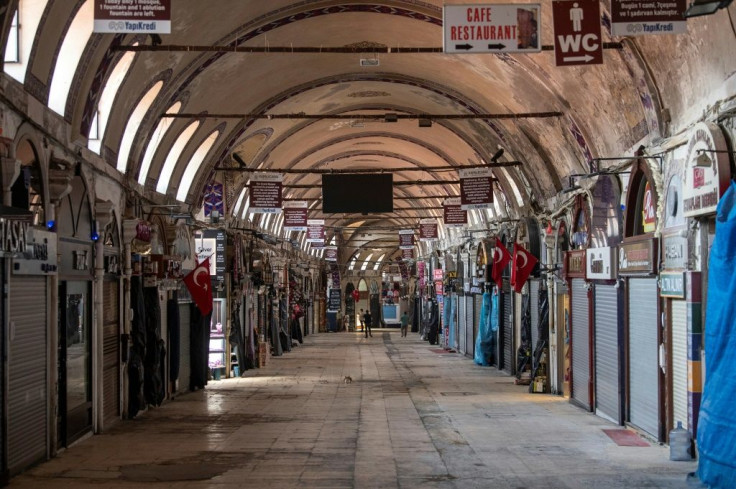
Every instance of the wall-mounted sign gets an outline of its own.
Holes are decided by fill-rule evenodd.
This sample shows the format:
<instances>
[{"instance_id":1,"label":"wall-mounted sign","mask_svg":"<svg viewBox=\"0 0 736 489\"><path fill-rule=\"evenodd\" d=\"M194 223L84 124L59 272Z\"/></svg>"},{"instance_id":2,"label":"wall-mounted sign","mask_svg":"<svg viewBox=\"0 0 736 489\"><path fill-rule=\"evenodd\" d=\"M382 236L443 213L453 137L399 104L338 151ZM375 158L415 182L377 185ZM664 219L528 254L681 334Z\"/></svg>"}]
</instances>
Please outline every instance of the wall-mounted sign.
<instances>
[{"instance_id":1,"label":"wall-mounted sign","mask_svg":"<svg viewBox=\"0 0 736 489\"><path fill-rule=\"evenodd\" d=\"M590 64L602 64L602 53L600 7L599 2L569 0L569 1L552 1L553 14L555 58L557 66L585 65Z\"/></svg>"},{"instance_id":2,"label":"wall-mounted sign","mask_svg":"<svg viewBox=\"0 0 736 489\"><path fill-rule=\"evenodd\" d=\"M459 171L460 180L461 206L463 210L482 209L490 208L493 202L492 181L492 172L490 168L476 168L472 169L464 169Z\"/></svg>"},{"instance_id":3,"label":"wall-mounted sign","mask_svg":"<svg viewBox=\"0 0 736 489\"><path fill-rule=\"evenodd\" d=\"M338 259L338 251L336 246L327 246L325 247L324 248L324 259L327 261L331 261L336 262Z\"/></svg>"},{"instance_id":4,"label":"wall-mounted sign","mask_svg":"<svg viewBox=\"0 0 736 489\"><path fill-rule=\"evenodd\" d=\"M333 288L329 290L328 310L333 311L339 311L341 306L341 290L338 288Z\"/></svg>"},{"instance_id":5,"label":"wall-mounted sign","mask_svg":"<svg viewBox=\"0 0 736 489\"><path fill-rule=\"evenodd\" d=\"M256 213L280 213L282 210L282 188L283 174L275 173L256 172L252 176L249 184L250 192L250 203L249 212Z\"/></svg>"},{"instance_id":6,"label":"wall-mounted sign","mask_svg":"<svg viewBox=\"0 0 736 489\"><path fill-rule=\"evenodd\" d=\"M9 254L20 253L25 253L28 241L29 226L29 222L25 220L20 220L4 218L0 218L0 252Z\"/></svg>"},{"instance_id":7,"label":"wall-mounted sign","mask_svg":"<svg viewBox=\"0 0 736 489\"><path fill-rule=\"evenodd\" d=\"M308 227L308 222L307 218L308 208L306 201L289 201L284 203L283 213L284 212L283 228L292 231L307 231Z\"/></svg>"},{"instance_id":8,"label":"wall-mounted sign","mask_svg":"<svg viewBox=\"0 0 736 489\"><path fill-rule=\"evenodd\" d=\"M472 5L445 5L443 11L444 53L464 53L537 52L541 50L541 7L537 4L476 4Z\"/></svg>"},{"instance_id":9,"label":"wall-mounted sign","mask_svg":"<svg viewBox=\"0 0 736 489\"><path fill-rule=\"evenodd\" d=\"M588 279L611 280L616 278L616 258L615 251L610 247L605 247L601 248L590 248L586 250L586 273Z\"/></svg>"},{"instance_id":10,"label":"wall-mounted sign","mask_svg":"<svg viewBox=\"0 0 736 489\"><path fill-rule=\"evenodd\" d=\"M203 230L205 231L195 233L195 246L198 263L200 263L209 257L210 271L211 277L215 278L217 282L223 283L225 279L225 258L226 235L224 230Z\"/></svg>"},{"instance_id":11,"label":"wall-mounted sign","mask_svg":"<svg viewBox=\"0 0 736 489\"><path fill-rule=\"evenodd\" d=\"M729 186L730 172L730 165L727 145L721 129L716 125L709 123L699 123L692 129L688 145L685 178L683 189L683 209L685 218L715 213L720 197ZM719 153L714 151L724 151Z\"/></svg>"},{"instance_id":12,"label":"wall-mounted sign","mask_svg":"<svg viewBox=\"0 0 736 489\"><path fill-rule=\"evenodd\" d=\"M564 275L568 278L585 278L586 268L586 250L574 250L566 252Z\"/></svg>"},{"instance_id":13,"label":"wall-mounted sign","mask_svg":"<svg viewBox=\"0 0 736 489\"><path fill-rule=\"evenodd\" d=\"M410 229L404 229L399 231L399 247L401 250L408 249L414 249L414 231Z\"/></svg>"},{"instance_id":14,"label":"wall-mounted sign","mask_svg":"<svg viewBox=\"0 0 736 489\"><path fill-rule=\"evenodd\" d=\"M656 202L654 198L654 195L651 184L648 180L645 185L641 210L642 208L642 218L643 232L646 233L654 232L656 225Z\"/></svg>"},{"instance_id":15,"label":"wall-mounted sign","mask_svg":"<svg viewBox=\"0 0 736 489\"><path fill-rule=\"evenodd\" d=\"M685 272L661 272L659 278L660 292L660 296L666 297L685 299Z\"/></svg>"},{"instance_id":16,"label":"wall-mounted sign","mask_svg":"<svg viewBox=\"0 0 736 489\"><path fill-rule=\"evenodd\" d=\"M167 34L171 34L171 0L94 0L94 21L93 32L102 33Z\"/></svg>"},{"instance_id":17,"label":"wall-mounted sign","mask_svg":"<svg viewBox=\"0 0 736 489\"><path fill-rule=\"evenodd\" d=\"M26 246L21 259L20 255L13 258L12 273L16 275L56 275L58 270L57 255L57 234L55 233L34 228L29 228L26 235Z\"/></svg>"},{"instance_id":18,"label":"wall-mounted sign","mask_svg":"<svg viewBox=\"0 0 736 489\"><path fill-rule=\"evenodd\" d=\"M138 221L135 227L135 239L145 242L150 242L151 240L152 231L150 223L143 221Z\"/></svg>"},{"instance_id":19,"label":"wall-mounted sign","mask_svg":"<svg viewBox=\"0 0 736 489\"><path fill-rule=\"evenodd\" d=\"M444 223L445 227L464 227L468 222L467 211L462 209L461 199L458 197L453 198L448 198L444 200L443 205Z\"/></svg>"},{"instance_id":20,"label":"wall-mounted sign","mask_svg":"<svg viewBox=\"0 0 736 489\"><path fill-rule=\"evenodd\" d=\"M438 281L442 281L443 279L443 270L441 269L434 269L433 272L433 280Z\"/></svg>"},{"instance_id":21,"label":"wall-mounted sign","mask_svg":"<svg viewBox=\"0 0 736 489\"><path fill-rule=\"evenodd\" d=\"M688 243L687 238L676 233L675 235L663 236L662 251L662 259L664 268L668 270L687 269L688 255Z\"/></svg>"},{"instance_id":22,"label":"wall-mounted sign","mask_svg":"<svg viewBox=\"0 0 736 489\"><path fill-rule=\"evenodd\" d=\"M646 239L648 240L625 243L618 246L618 269L620 275L638 275L655 273L656 267L656 252L655 239Z\"/></svg>"},{"instance_id":23,"label":"wall-mounted sign","mask_svg":"<svg viewBox=\"0 0 736 489\"><path fill-rule=\"evenodd\" d=\"M630 36L660 34L678 34L687 32L687 26L684 14L686 7L686 0L671 0L655 2L643 2L636 0L611 0L611 30L613 36Z\"/></svg>"},{"instance_id":24,"label":"wall-mounted sign","mask_svg":"<svg viewBox=\"0 0 736 489\"><path fill-rule=\"evenodd\" d=\"M436 219L428 218L420 220L420 241L429 241L438 239L438 224Z\"/></svg>"}]
</instances>

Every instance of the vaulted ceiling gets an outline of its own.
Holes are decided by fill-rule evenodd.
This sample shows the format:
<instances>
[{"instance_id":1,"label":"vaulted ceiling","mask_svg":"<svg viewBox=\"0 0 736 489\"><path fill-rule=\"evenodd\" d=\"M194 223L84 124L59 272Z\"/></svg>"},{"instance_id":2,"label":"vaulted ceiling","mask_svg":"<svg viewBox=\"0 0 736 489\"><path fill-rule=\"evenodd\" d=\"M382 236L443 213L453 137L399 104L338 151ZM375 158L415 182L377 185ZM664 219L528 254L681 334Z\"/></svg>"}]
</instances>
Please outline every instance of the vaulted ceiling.
<instances>
[{"instance_id":1,"label":"vaulted ceiling","mask_svg":"<svg viewBox=\"0 0 736 489\"><path fill-rule=\"evenodd\" d=\"M142 98L159 80L164 83L142 119L122 170L130 182L143 181L142 191L155 200L175 202L187 163L203 141L218 131L183 200L196 211L201 206L204 187L214 178L227 184L228 205L232 208L251 174L247 172L222 172L214 168L238 167L234 153L251 169L383 170L393 172L394 182L412 181L416 184L395 186L395 213L372 216L321 214L319 173L286 174L285 184L314 185L310 188L286 188L285 198L317 201L309 217L325 218L346 249L388 246L388 251L398 252L395 232L376 232L398 226L416 226L420 217L440 217L443 198L458 194L457 173L432 168L488 163L501 147L505 150L499 162L520 162L515 166L494 169L496 207L473 217L480 224L556 207L569 174L589 171L592 158L631 154L640 145L652 147L696 121L710 101L734 87L734 6L716 15L688 21L689 34L627 38L611 38L608 1L601 4L605 48L602 66L556 67L552 50L528 54L444 54L440 52L409 52L416 48L442 48L442 1L310 1L174 0L171 34L162 35L162 45L152 47L149 35L90 34L75 72L62 116L69 125L70 141L86 142L103 90L127 49L137 49L113 100L99 155L111 168L117 166L125 131ZM41 17L23 83L26 90L43 102L48 102L51 80L67 31L78 13L90 8L91 0L48 1ZM194 121L200 122L173 166L163 167L180 134ZM541 45L550 46L553 40L551 2L542 2ZM420 127L414 117L385 123L383 114L433 115L431 127ZM182 104L167 131L157 132L161 116L178 101ZM153 141L158 145L145 178L140 178L141 166ZM212 47L252 47L261 52L225 52ZM155 192L163 172L170 179L163 195ZM361 66L360 59L376 60L373 66ZM257 226L261 216L249 216Z\"/></svg>"}]
</instances>

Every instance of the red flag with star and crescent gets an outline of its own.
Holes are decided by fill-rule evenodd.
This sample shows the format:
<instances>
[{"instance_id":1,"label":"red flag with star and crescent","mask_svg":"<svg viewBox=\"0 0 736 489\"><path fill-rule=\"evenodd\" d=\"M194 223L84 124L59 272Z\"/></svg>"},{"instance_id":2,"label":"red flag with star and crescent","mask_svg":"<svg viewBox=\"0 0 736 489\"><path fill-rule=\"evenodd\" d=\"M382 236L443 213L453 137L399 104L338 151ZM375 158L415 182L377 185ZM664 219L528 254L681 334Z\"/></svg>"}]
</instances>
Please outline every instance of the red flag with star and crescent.
<instances>
[{"instance_id":1,"label":"red flag with star and crescent","mask_svg":"<svg viewBox=\"0 0 736 489\"><path fill-rule=\"evenodd\" d=\"M513 288L517 293L521 293L521 291L528 278L538 261L537 258L521 246L514 242L514 250L511 277L511 284Z\"/></svg>"},{"instance_id":2,"label":"red flag with star and crescent","mask_svg":"<svg viewBox=\"0 0 736 489\"><path fill-rule=\"evenodd\" d=\"M194 301L198 307L202 315L205 316L211 312L213 308L213 300L210 275L209 256L182 279L187 287Z\"/></svg>"},{"instance_id":3,"label":"red flag with star and crescent","mask_svg":"<svg viewBox=\"0 0 736 489\"><path fill-rule=\"evenodd\" d=\"M511 255L500 240L496 237L496 244L493 253L493 261L491 277L496 284L500 287L502 287L502 274L504 269L511 259Z\"/></svg>"}]
</instances>

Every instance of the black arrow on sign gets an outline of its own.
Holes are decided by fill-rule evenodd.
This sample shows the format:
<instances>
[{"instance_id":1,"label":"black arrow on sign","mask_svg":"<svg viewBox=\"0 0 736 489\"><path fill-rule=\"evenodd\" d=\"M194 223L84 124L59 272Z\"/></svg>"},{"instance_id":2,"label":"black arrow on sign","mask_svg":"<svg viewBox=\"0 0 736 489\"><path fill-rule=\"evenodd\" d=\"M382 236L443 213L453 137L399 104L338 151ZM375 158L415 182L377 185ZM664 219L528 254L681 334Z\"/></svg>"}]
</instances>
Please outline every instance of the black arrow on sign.
<instances>
[{"instance_id":1,"label":"black arrow on sign","mask_svg":"<svg viewBox=\"0 0 736 489\"><path fill-rule=\"evenodd\" d=\"M472 49L473 46L469 44L463 44L459 45L455 45L455 49L465 50L469 50Z\"/></svg>"},{"instance_id":2,"label":"black arrow on sign","mask_svg":"<svg viewBox=\"0 0 736 489\"><path fill-rule=\"evenodd\" d=\"M490 49L495 49L500 50L506 47L504 46L506 45L498 43L500 44L489 44L488 47Z\"/></svg>"}]
</instances>

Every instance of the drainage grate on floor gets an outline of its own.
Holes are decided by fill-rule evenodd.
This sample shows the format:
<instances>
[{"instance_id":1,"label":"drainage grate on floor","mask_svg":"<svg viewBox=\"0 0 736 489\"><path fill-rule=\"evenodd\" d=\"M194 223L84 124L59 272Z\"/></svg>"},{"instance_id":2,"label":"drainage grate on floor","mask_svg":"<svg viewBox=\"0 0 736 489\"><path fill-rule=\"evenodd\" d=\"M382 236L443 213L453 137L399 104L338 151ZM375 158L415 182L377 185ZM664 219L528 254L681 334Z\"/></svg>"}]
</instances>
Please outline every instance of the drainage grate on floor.
<instances>
[{"instance_id":1,"label":"drainage grate on floor","mask_svg":"<svg viewBox=\"0 0 736 489\"><path fill-rule=\"evenodd\" d=\"M456 397L471 396L478 395L478 393L474 392L458 391L460 392L441 392L439 393L443 396L450 397Z\"/></svg>"}]
</instances>

